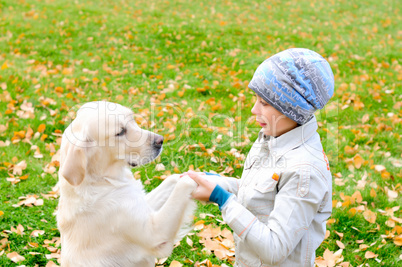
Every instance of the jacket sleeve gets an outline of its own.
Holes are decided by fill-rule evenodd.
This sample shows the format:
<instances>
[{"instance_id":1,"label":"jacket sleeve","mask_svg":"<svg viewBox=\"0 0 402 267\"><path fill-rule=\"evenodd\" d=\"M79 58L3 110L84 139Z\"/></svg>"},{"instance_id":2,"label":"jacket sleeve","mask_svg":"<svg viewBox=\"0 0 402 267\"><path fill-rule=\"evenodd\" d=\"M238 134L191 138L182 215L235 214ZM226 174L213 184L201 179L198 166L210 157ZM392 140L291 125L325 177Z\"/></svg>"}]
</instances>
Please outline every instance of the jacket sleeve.
<instances>
[{"instance_id":1,"label":"jacket sleeve","mask_svg":"<svg viewBox=\"0 0 402 267\"><path fill-rule=\"evenodd\" d=\"M208 180L217 184L227 191L236 195L237 195L238 192L240 179L239 179L232 177L228 177L216 175L207 175L203 177Z\"/></svg>"},{"instance_id":2,"label":"jacket sleeve","mask_svg":"<svg viewBox=\"0 0 402 267\"><path fill-rule=\"evenodd\" d=\"M279 264L286 259L298 244L310 225L319 210L322 203L327 200L329 192L327 183L323 176L308 165L293 171L283 172L278 184L278 192L275 197L275 202L273 210L269 215L267 225L261 222L248 210L238 202L235 196L230 197L222 209L222 213L224 219L235 233L251 248L256 252L259 257L265 264L272 265Z\"/></svg>"}]
</instances>

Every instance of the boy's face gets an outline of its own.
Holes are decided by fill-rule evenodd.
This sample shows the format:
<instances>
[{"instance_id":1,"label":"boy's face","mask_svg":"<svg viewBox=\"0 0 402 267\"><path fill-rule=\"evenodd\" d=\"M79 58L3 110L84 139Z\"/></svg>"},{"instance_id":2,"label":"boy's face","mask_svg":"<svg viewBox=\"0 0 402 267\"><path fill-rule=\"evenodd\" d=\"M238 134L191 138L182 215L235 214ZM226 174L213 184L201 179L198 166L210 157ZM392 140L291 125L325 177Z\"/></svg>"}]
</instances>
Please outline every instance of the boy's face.
<instances>
[{"instance_id":1,"label":"boy's face","mask_svg":"<svg viewBox=\"0 0 402 267\"><path fill-rule=\"evenodd\" d=\"M256 116L256 120L260 125L263 129L264 134L270 136L276 137L281 135L297 127L297 123L286 116L276 109L270 105L259 96L255 95L257 99L251 111Z\"/></svg>"}]
</instances>

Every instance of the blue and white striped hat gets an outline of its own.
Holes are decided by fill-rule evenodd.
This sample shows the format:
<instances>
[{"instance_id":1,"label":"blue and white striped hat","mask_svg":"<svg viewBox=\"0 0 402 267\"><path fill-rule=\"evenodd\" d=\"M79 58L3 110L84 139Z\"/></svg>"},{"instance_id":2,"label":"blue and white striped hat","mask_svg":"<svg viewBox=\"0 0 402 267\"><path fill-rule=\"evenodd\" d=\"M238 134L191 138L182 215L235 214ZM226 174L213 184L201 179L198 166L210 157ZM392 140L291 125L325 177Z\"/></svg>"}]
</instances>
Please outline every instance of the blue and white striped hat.
<instances>
[{"instance_id":1,"label":"blue and white striped hat","mask_svg":"<svg viewBox=\"0 0 402 267\"><path fill-rule=\"evenodd\" d=\"M334 76L329 64L322 56L315 52L304 48L293 48L278 53L267 59L257 68L252 79L249 84L249 88L262 98L269 104L289 118L302 125L311 119L314 113L318 109L322 109L332 96L334 92Z\"/></svg>"}]
</instances>

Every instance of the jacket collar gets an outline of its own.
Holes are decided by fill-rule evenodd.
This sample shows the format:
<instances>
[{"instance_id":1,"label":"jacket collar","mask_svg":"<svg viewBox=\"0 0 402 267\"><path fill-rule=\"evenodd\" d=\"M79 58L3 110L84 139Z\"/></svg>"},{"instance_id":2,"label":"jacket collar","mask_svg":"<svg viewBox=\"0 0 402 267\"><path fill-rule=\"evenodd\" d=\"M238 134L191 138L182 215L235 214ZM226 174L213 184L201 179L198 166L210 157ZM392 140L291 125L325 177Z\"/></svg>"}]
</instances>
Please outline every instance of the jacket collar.
<instances>
[{"instance_id":1,"label":"jacket collar","mask_svg":"<svg viewBox=\"0 0 402 267\"><path fill-rule=\"evenodd\" d=\"M303 125L299 126L284 134L280 136L275 138L271 136L265 136L261 129L257 141L259 142L263 142L267 145L271 155L278 159L289 151L303 144L315 134L318 128L317 121L314 115L308 122Z\"/></svg>"}]
</instances>

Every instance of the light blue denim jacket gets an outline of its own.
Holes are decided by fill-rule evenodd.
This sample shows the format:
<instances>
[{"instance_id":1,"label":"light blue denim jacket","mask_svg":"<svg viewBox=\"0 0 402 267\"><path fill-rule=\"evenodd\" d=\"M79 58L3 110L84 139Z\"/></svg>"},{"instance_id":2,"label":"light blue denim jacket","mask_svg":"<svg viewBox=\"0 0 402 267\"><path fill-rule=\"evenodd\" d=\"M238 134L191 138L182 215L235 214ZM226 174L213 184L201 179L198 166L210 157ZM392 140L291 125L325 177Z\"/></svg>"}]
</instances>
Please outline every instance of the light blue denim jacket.
<instances>
[{"instance_id":1,"label":"light blue denim jacket","mask_svg":"<svg viewBox=\"0 0 402 267\"><path fill-rule=\"evenodd\" d=\"M323 150L317 128L317 122L315 117L308 122L276 138L265 137L261 131L257 140L252 147L246 159L241 179L225 177L216 177L211 178L221 186L233 194L221 208L224 221L233 229L236 246L236 266L248 266L252 267L263 266L314 266L315 251L324 239L326 228L326 221L332 212L332 179L327 158Z\"/></svg>"}]
</instances>

